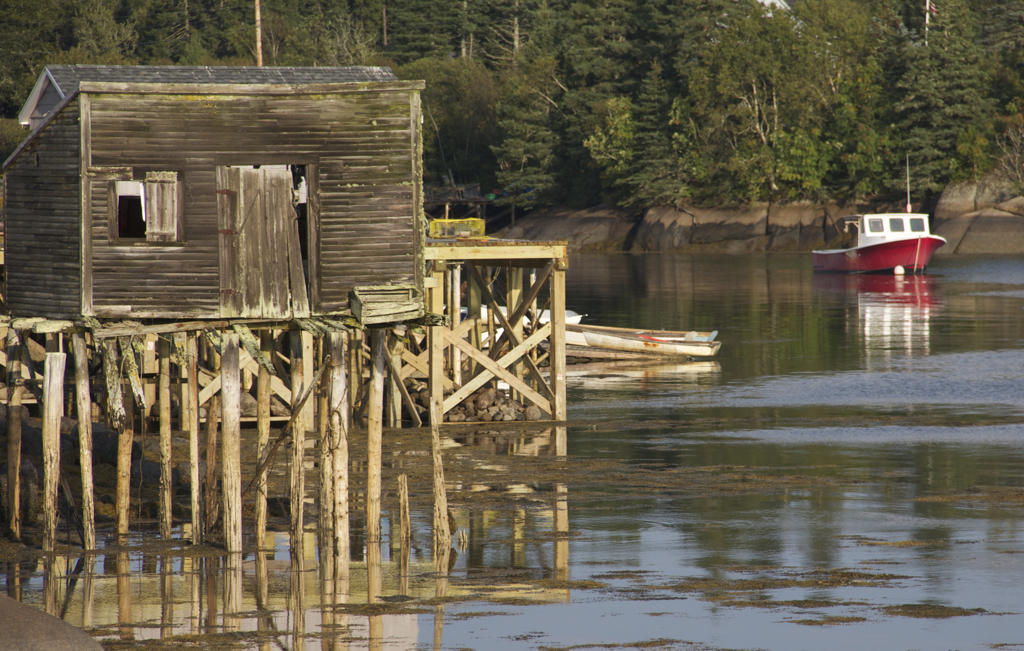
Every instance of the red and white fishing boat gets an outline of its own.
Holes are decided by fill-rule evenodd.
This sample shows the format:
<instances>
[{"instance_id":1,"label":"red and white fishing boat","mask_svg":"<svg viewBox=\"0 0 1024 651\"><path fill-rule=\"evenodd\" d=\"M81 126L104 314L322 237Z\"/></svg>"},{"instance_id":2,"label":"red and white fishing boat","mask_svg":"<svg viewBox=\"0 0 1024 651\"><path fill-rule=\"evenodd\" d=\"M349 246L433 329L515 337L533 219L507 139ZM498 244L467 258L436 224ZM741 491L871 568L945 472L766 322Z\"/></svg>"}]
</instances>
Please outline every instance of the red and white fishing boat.
<instances>
[{"instance_id":1,"label":"red and white fishing boat","mask_svg":"<svg viewBox=\"0 0 1024 651\"><path fill-rule=\"evenodd\" d=\"M844 217L845 231L856 235L856 246L846 249L812 251L813 271L818 272L851 273L890 273L902 271L909 274L923 272L935 251L947 242L945 238L930 234L928 215L916 213L887 213L883 214L855 215Z\"/></svg>"}]
</instances>

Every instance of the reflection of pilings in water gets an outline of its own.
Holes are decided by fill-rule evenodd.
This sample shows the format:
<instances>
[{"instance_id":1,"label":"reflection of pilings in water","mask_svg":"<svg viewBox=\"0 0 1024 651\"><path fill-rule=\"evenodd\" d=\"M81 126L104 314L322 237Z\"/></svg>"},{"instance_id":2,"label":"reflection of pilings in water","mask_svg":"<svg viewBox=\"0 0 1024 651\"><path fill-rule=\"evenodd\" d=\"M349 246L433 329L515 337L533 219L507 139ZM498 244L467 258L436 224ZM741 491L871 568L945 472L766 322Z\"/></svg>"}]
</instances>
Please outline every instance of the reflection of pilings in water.
<instances>
[{"instance_id":1,"label":"reflection of pilings in water","mask_svg":"<svg viewBox=\"0 0 1024 651\"><path fill-rule=\"evenodd\" d=\"M367 546L367 604L373 604L379 601L383 591L383 578L381 558L382 552L380 542L369 542ZM370 615L369 620L369 649L374 651L383 649L383 617L379 615Z\"/></svg>"},{"instance_id":2,"label":"reflection of pilings in water","mask_svg":"<svg viewBox=\"0 0 1024 651\"><path fill-rule=\"evenodd\" d=\"M134 640L131 592L130 558L128 551L117 551L116 560L118 608L118 621L120 628L120 637L124 640Z\"/></svg>"},{"instance_id":3,"label":"reflection of pilings in water","mask_svg":"<svg viewBox=\"0 0 1024 651\"><path fill-rule=\"evenodd\" d=\"M292 536L290 540L290 605L292 620L292 648L296 651L305 651L305 614L306 613L303 551L303 541L301 536Z\"/></svg>"},{"instance_id":4,"label":"reflection of pilings in water","mask_svg":"<svg viewBox=\"0 0 1024 651\"><path fill-rule=\"evenodd\" d=\"M160 637L165 638L173 636L174 620L174 601L172 556L165 555L160 557L160 585L161 607L161 628Z\"/></svg>"},{"instance_id":5,"label":"reflection of pilings in water","mask_svg":"<svg viewBox=\"0 0 1024 651\"><path fill-rule=\"evenodd\" d=\"M448 577L450 556L452 551L450 545L443 548L438 549L435 559L436 575L436 587L435 596L438 602L435 607L433 641L433 651L440 651L442 647L442 639L445 611L444 599L447 597Z\"/></svg>"},{"instance_id":6,"label":"reflection of pilings in water","mask_svg":"<svg viewBox=\"0 0 1024 651\"><path fill-rule=\"evenodd\" d=\"M56 568L56 558L49 554L44 560L43 595L44 611L52 616L59 616L58 604L59 583L60 579L57 575Z\"/></svg>"},{"instance_id":7,"label":"reflection of pilings in water","mask_svg":"<svg viewBox=\"0 0 1024 651\"><path fill-rule=\"evenodd\" d=\"M269 588L267 558L267 553L261 549L255 553L255 585L254 596L256 608L259 613L257 620L257 629L261 634L260 651L270 651L270 642L265 637L273 628L273 617L269 613ZM263 541L259 540L259 547L263 547Z\"/></svg>"},{"instance_id":8,"label":"reflection of pilings in water","mask_svg":"<svg viewBox=\"0 0 1024 651\"><path fill-rule=\"evenodd\" d=\"M217 632L218 591L217 587L218 581L218 574L217 567L219 559L212 557L207 557L203 559L204 573L204 582L206 597L206 605L205 632L210 633Z\"/></svg>"},{"instance_id":9,"label":"reflection of pilings in water","mask_svg":"<svg viewBox=\"0 0 1024 651\"><path fill-rule=\"evenodd\" d=\"M512 567L519 568L523 568L527 567L526 554L526 545L524 541L526 518L526 514L525 510L518 509L513 512L512 535Z\"/></svg>"},{"instance_id":10,"label":"reflection of pilings in water","mask_svg":"<svg viewBox=\"0 0 1024 651\"><path fill-rule=\"evenodd\" d=\"M63 604L60 610L59 618L66 619L67 615L79 576L81 575L84 569L86 560L84 556L79 556L76 562L75 567L68 578L67 585L65 592Z\"/></svg>"},{"instance_id":11,"label":"reflection of pilings in water","mask_svg":"<svg viewBox=\"0 0 1024 651\"><path fill-rule=\"evenodd\" d=\"M236 632L241 630L241 619L240 614L243 594L242 563L241 553L228 553L224 559L224 590L223 594L224 630L228 632Z\"/></svg>"},{"instance_id":12,"label":"reflection of pilings in water","mask_svg":"<svg viewBox=\"0 0 1024 651\"><path fill-rule=\"evenodd\" d=\"M399 538L400 547L399 558L399 594L406 597L409 592L409 572L411 556L411 520L409 507L408 476L404 473L398 477L399 488L400 533ZM395 537L392 532L392 539Z\"/></svg>"},{"instance_id":13,"label":"reflection of pilings in water","mask_svg":"<svg viewBox=\"0 0 1024 651\"><path fill-rule=\"evenodd\" d=\"M569 531L568 512L568 492L567 485L563 483L556 483L556 490L555 527L557 532L564 534ZM562 536L555 541L555 558L556 580L569 580L569 563L568 559L569 547L569 540ZM567 429L563 427L554 427L555 435L554 455L560 457L565 457L567 453Z\"/></svg>"},{"instance_id":14,"label":"reflection of pilings in water","mask_svg":"<svg viewBox=\"0 0 1024 651\"><path fill-rule=\"evenodd\" d=\"M563 534L568 533L568 519L567 486L563 483L557 483L556 488L555 525L556 532ZM556 580L568 580L569 576L568 554L569 550L569 541L562 535L555 540L555 560Z\"/></svg>"},{"instance_id":15,"label":"reflection of pilings in water","mask_svg":"<svg viewBox=\"0 0 1024 651\"><path fill-rule=\"evenodd\" d=\"M323 514L329 508L333 511L333 487L331 477L326 475L322 467L320 480L329 483L326 488L321 485L320 496L322 503L320 507L321 526L318 527L317 535L319 547L319 575L321 622L321 647L327 651L333 651L335 646L334 616L335 594L335 557L333 528L329 521L323 522ZM321 464L329 459L333 467L333 460L328 449L326 420L327 414L327 395L322 396L320 414L321 432Z\"/></svg>"},{"instance_id":16,"label":"reflection of pilings in water","mask_svg":"<svg viewBox=\"0 0 1024 651\"><path fill-rule=\"evenodd\" d=\"M85 557L86 562L85 564L83 582L83 587L82 628L92 628L94 621L95 583L95 558L91 557Z\"/></svg>"},{"instance_id":17,"label":"reflection of pilings in water","mask_svg":"<svg viewBox=\"0 0 1024 651\"><path fill-rule=\"evenodd\" d=\"M201 629L201 598L202 590L201 559L197 557L183 559L183 572L184 570L186 561L188 563L189 583L191 598L190 631L193 634L198 634Z\"/></svg>"},{"instance_id":18,"label":"reflection of pilings in water","mask_svg":"<svg viewBox=\"0 0 1024 651\"><path fill-rule=\"evenodd\" d=\"M8 563L6 569L7 595L11 598L20 601L22 600L21 564L17 562L12 563Z\"/></svg>"}]
</instances>

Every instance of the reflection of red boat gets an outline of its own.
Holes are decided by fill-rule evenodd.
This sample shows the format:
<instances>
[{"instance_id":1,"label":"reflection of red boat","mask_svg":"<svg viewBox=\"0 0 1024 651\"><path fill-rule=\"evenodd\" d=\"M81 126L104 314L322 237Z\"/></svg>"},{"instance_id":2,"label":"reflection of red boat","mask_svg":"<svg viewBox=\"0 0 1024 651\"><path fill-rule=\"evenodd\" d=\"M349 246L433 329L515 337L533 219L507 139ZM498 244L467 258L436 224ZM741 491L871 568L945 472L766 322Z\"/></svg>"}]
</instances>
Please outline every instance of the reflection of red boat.
<instances>
[{"instance_id":1,"label":"reflection of red boat","mask_svg":"<svg viewBox=\"0 0 1024 651\"><path fill-rule=\"evenodd\" d=\"M891 272L900 265L908 273L919 273L924 271L934 252L946 242L944 238L930 234L927 215L912 213L892 213L888 214L857 215L844 218L846 232L856 234L857 246L847 249L812 251L813 269L817 272L856 273Z\"/></svg>"},{"instance_id":2,"label":"reflection of red boat","mask_svg":"<svg viewBox=\"0 0 1024 651\"><path fill-rule=\"evenodd\" d=\"M876 274L860 275L841 275L828 274L815 276L813 283L814 291L824 291L843 294L856 294L861 304L888 305L894 307L927 308L940 308L943 304L935 278L928 275L900 276Z\"/></svg>"}]
</instances>

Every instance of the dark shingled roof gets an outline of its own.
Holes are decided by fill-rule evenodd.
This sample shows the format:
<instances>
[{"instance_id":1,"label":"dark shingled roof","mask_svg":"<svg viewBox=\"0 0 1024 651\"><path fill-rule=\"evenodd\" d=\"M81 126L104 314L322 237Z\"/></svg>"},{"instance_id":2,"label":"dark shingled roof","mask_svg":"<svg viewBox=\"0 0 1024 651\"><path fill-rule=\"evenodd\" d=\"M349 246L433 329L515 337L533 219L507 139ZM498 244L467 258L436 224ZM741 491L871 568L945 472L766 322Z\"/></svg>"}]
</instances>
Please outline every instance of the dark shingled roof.
<instances>
[{"instance_id":1,"label":"dark shingled roof","mask_svg":"<svg viewBox=\"0 0 1024 651\"><path fill-rule=\"evenodd\" d=\"M256 84L279 85L344 83L351 82L377 82L398 81L389 67L240 67L218 66L210 67L168 66L57 65L48 65L47 69L65 96L73 92L81 81L125 83L157 83Z\"/></svg>"}]
</instances>

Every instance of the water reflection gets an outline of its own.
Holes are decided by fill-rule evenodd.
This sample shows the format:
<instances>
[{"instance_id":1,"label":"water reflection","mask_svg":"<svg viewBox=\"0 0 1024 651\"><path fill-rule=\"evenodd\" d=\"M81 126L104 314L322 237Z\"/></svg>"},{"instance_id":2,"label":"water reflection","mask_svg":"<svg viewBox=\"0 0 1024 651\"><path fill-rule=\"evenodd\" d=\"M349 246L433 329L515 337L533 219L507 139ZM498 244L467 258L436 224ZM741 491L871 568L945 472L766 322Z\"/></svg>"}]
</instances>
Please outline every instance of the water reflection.
<instances>
[{"instance_id":1,"label":"water reflection","mask_svg":"<svg viewBox=\"0 0 1024 651\"><path fill-rule=\"evenodd\" d=\"M461 526L466 525L459 543L464 553L450 547L431 558L430 550L414 543L430 539L429 526L407 515L408 536L401 535L396 510L386 514L386 541L361 545L352 555L366 558L364 562L334 555L331 535L320 538L311 528L296 538L284 531L270 532L252 553L226 554L212 548L183 544L180 530L175 532L178 542L154 543L141 534L107 540L99 552L88 555L51 555L28 568L12 562L2 569L8 594L39 605L103 638L138 641L201 633L214 648L220 636L230 636L231 643L254 649L412 649L425 634L436 649L442 649L448 602L485 592L495 599L522 599L542 603L568 600L568 589L548 590L512 578L472 585L452 584L453 572L463 576L504 566L525 569L536 566L538 556L550 558L551 576L563 580L569 578L568 487L564 482L548 487L517 483L474 484L472 490L527 496L531 508L512 511L453 509ZM467 448L484 454L565 457L567 449L566 428L542 428L512 434L496 432L445 437L446 449ZM538 543L539 532L564 536ZM420 601L431 601L430 611L416 604ZM405 608L409 613L388 613Z\"/></svg>"},{"instance_id":2,"label":"water reflection","mask_svg":"<svg viewBox=\"0 0 1024 651\"><path fill-rule=\"evenodd\" d=\"M828 274L814 276L814 288L816 292L828 292L856 298L856 318L862 338L865 360L871 361L876 359L891 360L895 355L912 354L930 354L932 319L940 313L943 303L939 289L940 283L934 276L926 275L897 276L893 275L838 275Z\"/></svg>"},{"instance_id":3,"label":"water reflection","mask_svg":"<svg viewBox=\"0 0 1024 651\"><path fill-rule=\"evenodd\" d=\"M251 649L357 649L643 647L661 640L692 639L694 648L987 648L1021 646L1020 575L1024 570L1024 397L1024 259L986 261L980 277L960 258L949 272L938 258L926 277L815 277L799 256L759 260L586 256L570 266L570 307L610 325L719 329L724 348L711 364L570 369L569 429L445 429L446 478L460 535L457 549L435 557L431 549L430 456L422 431L385 435L382 541L368 548L361 483L352 486L351 554L336 560L311 527L299 542L274 532L242 556L240 604L229 604L238 573L219 549L133 539L89 555L76 581L77 552L53 556L48 564L27 556L0 566L7 592L41 608L48 601L98 637L148 639L196 632L211 649L224 640ZM406 518L398 507L402 475L413 489L413 507ZM353 436L353 460L365 460L358 439Z\"/></svg>"}]
</instances>

